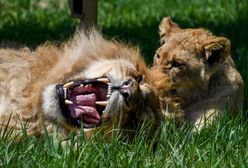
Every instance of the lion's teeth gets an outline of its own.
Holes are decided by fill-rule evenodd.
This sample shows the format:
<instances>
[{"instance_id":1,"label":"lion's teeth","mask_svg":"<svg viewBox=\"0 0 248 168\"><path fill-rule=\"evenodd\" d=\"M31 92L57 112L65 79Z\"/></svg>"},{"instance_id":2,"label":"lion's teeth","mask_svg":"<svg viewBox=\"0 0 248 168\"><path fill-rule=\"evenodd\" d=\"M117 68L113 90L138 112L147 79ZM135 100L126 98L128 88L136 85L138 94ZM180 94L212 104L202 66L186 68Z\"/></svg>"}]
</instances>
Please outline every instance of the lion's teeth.
<instances>
[{"instance_id":1,"label":"lion's teeth","mask_svg":"<svg viewBox=\"0 0 248 168\"><path fill-rule=\"evenodd\" d=\"M111 83L106 83L108 84L107 95L107 96L105 97L110 98L112 90L111 87Z\"/></svg>"},{"instance_id":2,"label":"lion's teeth","mask_svg":"<svg viewBox=\"0 0 248 168\"><path fill-rule=\"evenodd\" d=\"M89 84L85 85L85 88L90 87L92 87L92 84Z\"/></svg>"},{"instance_id":3,"label":"lion's teeth","mask_svg":"<svg viewBox=\"0 0 248 168\"><path fill-rule=\"evenodd\" d=\"M99 81L97 82L110 83L109 79L107 78L99 78L95 80Z\"/></svg>"},{"instance_id":4,"label":"lion's teeth","mask_svg":"<svg viewBox=\"0 0 248 168\"><path fill-rule=\"evenodd\" d=\"M64 97L66 100L67 94L67 88L63 88L64 92Z\"/></svg>"},{"instance_id":5,"label":"lion's teeth","mask_svg":"<svg viewBox=\"0 0 248 168\"><path fill-rule=\"evenodd\" d=\"M108 92L111 92L111 85L108 85Z\"/></svg>"},{"instance_id":6,"label":"lion's teeth","mask_svg":"<svg viewBox=\"0 0 248 168\"><path fill-rule=\"evenodd\" d=\"M68 105L72 105L74 103L72 101L65 99L65 104Z\"/></svg>"},{"instance_id":7,"label":"lion's teeth","mask_svg":"<svg viewBox=\"0 0 248 168\"><path fill-rule=\"evenodd\" d=\"M107 106L108 102L109 101L96 101L95 103L96 105Z\"/></svg>"},{"instance_id":8,"label":"lion's teeth","mask_svg":"<svg viewBox=\"0 0 248 168\"><path fill-rule=\"evenodd\" d=\"M73 82L69 82L65 84L64 83L63 88L67 88L67 89L73 85L75 83Z\"/></svg>"}]
</instances>

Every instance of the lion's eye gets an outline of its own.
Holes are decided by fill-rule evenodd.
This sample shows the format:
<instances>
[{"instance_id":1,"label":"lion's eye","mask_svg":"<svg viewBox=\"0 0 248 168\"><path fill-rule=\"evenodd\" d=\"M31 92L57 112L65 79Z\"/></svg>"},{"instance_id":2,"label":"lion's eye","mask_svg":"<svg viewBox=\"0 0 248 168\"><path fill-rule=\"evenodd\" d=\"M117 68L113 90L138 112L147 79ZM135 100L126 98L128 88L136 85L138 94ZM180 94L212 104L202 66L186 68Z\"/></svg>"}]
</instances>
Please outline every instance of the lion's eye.
<instances>
[{"instance_id":1,"label":"lion's eye","mask_svg":"<svg viewBox=\"0 0 248 168\"><path fill-rule=\"evenodd\" d=\"M162 40L161 38L160 45L164 45L165 44L165 40L163 38Z\"/></svg>"},{"instance_id":2,"label":"lion's eye","mask_svg":"<svg viewBox=\"0 0 248 168\"><path fill-rule=\"evenodd\" d=\"M153 62L154 65L159 62L160 56L157 52L154 57Z\"/></svg>"},{"instance_id":3,"label":"lion's eye","mask_svg":"<svg viewBox=\"0 0 248 168\"><path fill-rule=\"evenodd\" d=\"M157 53L156 52L155 59L157 62L160 58L160 55Z\"/></svg>"},{"instance_id":4,"label":"lion's eye","mask_svg":"<svg viewBox=\"0 0 248 168\"><path fill-rule=\"evenodd\" d=\"M139 83L143 80L143 76L141 75L139 75L134 79Z\"/></svg>"},{"instance_id":5,"label":"lion's eye","mask_svg":"<svg viewBox=\"0 0 248 168\"><path fill-rule=\"evenodd\" d=\"M173 61L171 65L173 67L179 67L185 65L176 61Z\"/></svg>"}]
</instances>

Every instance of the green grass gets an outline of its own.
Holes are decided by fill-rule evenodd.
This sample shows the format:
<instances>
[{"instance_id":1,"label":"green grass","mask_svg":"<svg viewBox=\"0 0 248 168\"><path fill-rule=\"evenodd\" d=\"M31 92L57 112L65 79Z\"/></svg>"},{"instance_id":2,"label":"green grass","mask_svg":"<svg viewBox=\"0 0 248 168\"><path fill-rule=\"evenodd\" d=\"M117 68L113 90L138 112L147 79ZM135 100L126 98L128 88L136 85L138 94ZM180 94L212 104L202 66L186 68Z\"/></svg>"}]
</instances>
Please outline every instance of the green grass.
<instances>
[{"instance_id":1,"label":"green grass","mask_svg":"<svg viewBox=\"0 0 248 168\"><path fill-rule=\"evenodd\" d=\"M156 150L151 150L151 146L143 140L144 136L137 137L133 143L127 143L115 137L110 143L104 143L98 139L88 142L82 140L77 144L77 148L73 145L67 148L62 148L60 142L57 142L52 139L38 139L24 136L20 141L13 141L1 135L0 142L0 167L77 167L81 166L86 167L120 167L247 167L248 163L247 159L248 155L248 123L245 115L241 115L234 118L225 115L220 121L215 123L209 128L203 130L199 133L192 133L190 126L187 125L177 128L169 121L164 125L163 132L156 146ZM179 0L99 0L99 24L103 33L110 38L116 38L139 46L148 63L151 63L155 51L159 44L158 29L159 23L163 17L169 15L182 27L204 27L218 35L223 35L232 40L232 52L238 69L242 74L245 84L245 105L243 113L248 114L248 95L247 89L248 77L247 73L248 65L248 32L248 24L247 20L248 16L248 1L244 0L206 0L202 1L190 0L189 1ZM43 0L49 4L41 4L41 0L0 0L0 41L16 41L24 44L30 47L34 47L48 40L60 42L69 38L73 33L79 22L71 18L65 0L60 2L49 0ZM72 137L71 141L75 142Z\"/></svg>"},{"instance_id":2,"label":"green grass","mask_svg":"<svg viewBox=\"0 0 248 168\"><path fill-rule=\"evenodd\" d=\"M193 133L190 126L185 125L179 128L175 128L173 122L169 122L165 123L162 134L158 141L156 146L152 147L144 141L144 136L138 136L133 143L127 143L119 138L112 139L111 142L106 143L99 137L89 142L82 140L77 144L73 138L69 141L73 144L62 148L60 143L51 138L43 139L38 139L24 136L19 142L12 141L8 138L0 138L0 164L4 167L91 167L176 167L246 167L248 163L247 159L248 155L248 134L247 123L240 115L236 118L230 118L226 116L209 128L203 130L199 133Z\"/></svg>"}]
</instances>

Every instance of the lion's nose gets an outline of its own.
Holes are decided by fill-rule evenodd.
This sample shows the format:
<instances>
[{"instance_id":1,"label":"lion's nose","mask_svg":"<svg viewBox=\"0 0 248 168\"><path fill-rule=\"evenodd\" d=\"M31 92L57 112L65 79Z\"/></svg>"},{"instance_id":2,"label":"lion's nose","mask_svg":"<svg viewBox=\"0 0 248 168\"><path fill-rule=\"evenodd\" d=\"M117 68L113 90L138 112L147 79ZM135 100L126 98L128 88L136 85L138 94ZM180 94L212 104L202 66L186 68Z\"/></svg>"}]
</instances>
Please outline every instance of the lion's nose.
<instances>
[{"instance_id":1,"label":"lion's nose","mask_svg":"<svg viewBox=\"0 0 248 168\"><path fill-rule=\"evenodd\" d=\"M127 98L131 97L134 83L133 84L133 80L129 79L127 80L120 86L119 91L123 96L125 99L129 99Z\"/></svg>"},{"instance_id":2,"label":"lion's nose","mask_svg":"<svg viewBox=\"0 0 248 168\"><path fill-rule=\"evenodd\" d=\"M116 90L123 96L125 100L129 100L131 97L133 93L134 85L134 81L131 79L127 79L123 81L121 85L117 86L112 86L112 91Z\"/></svg>"}]
</instances>

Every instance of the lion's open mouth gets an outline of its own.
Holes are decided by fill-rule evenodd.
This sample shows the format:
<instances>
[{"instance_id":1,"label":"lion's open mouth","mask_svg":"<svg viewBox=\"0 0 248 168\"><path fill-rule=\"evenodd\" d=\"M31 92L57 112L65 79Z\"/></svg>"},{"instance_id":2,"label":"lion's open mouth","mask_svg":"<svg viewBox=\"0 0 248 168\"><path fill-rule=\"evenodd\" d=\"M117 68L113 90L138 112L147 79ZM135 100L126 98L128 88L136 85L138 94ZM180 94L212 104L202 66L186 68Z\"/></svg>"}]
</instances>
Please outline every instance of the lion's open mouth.
<instances>
[{"instance_id":1,"label":"lion's open mouth","mask_svg":"<svg viewBox=\"0 0 248 168\"><path fill-rule=\"evenodd\" d=\"M79 80L71 81L65 84L61 85L60 90L63 89L63 95L59 94L60 100L61 109L64 116L69 119L71 123L80 126L83 124L83 126L88 128L93 127L99 126L104 119L105 121L107 115L103 115L109 99L111 95L111 84L108 78L99 78L95 79L91 79Z\"/></svg>"}]
</instances>

